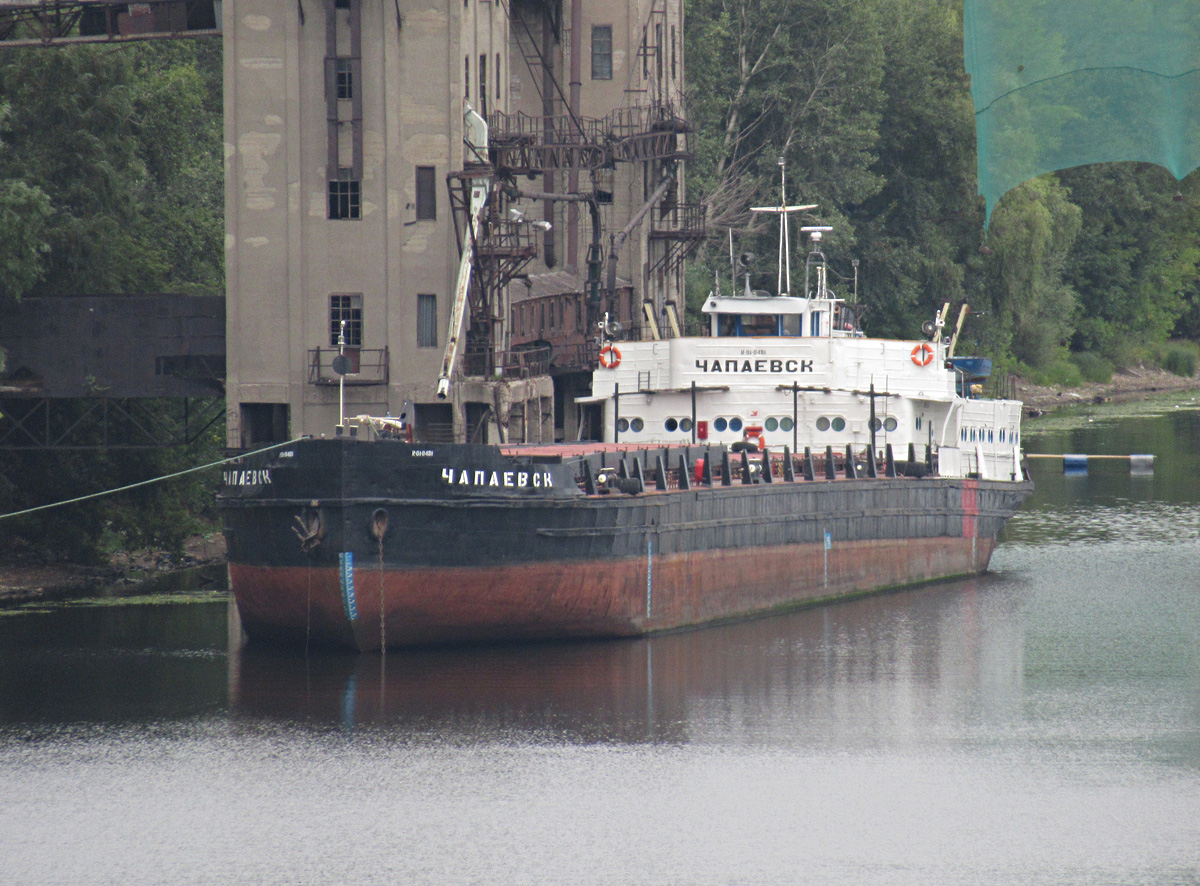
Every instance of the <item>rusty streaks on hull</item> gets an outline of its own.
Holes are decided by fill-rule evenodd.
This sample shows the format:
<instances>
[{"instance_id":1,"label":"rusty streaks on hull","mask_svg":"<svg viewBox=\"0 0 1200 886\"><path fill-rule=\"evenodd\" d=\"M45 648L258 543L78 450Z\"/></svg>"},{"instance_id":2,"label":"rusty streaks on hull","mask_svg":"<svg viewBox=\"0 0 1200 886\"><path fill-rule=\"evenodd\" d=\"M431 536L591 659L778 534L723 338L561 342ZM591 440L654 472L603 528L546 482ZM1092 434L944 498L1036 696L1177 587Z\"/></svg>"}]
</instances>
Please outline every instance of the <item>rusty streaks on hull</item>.
<instances>
[{"instance_id":1,"label":"rusty streaks on hull","mask_svg":"<svg viewBox=\"0 0 1200 886\"><path fill-rule=\"evenodd\" d=\"M354 570L356 620L350 621L337 568L229 564L231 580L245 631L254 638L331 644L378 650L382 632L389 646L631 636L741 618L796 606L985 571L995 542L989 537L931 538L842 541L833 539L828 552L822 543L685 552L665 556L650 552L641 556L585 562L534 562L490 567L382 568L384 630L380 632L380 566L365 563Z\"/></svg>"}]
</instances>

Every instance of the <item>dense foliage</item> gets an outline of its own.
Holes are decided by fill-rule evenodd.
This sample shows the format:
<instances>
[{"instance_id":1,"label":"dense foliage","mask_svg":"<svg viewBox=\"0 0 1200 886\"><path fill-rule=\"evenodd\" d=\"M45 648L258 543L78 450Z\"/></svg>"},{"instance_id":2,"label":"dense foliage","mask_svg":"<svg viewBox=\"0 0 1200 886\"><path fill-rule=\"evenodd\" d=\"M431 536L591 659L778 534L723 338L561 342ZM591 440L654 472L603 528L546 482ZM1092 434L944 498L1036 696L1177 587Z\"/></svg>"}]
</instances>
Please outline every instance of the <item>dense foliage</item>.
<instances>
[{"instance_id":1,"label":"dense foliage","mask_svg":"<svg viewBox=\"0 0 1200 886\"><path fill-rule=\"evenodd\" d=\"M221 293L224 285L221 47L217 39L145 43L120 47L88 46L0 51L0 298L150 292ZM211 505L215 478L194 477L4 523L0 538L7 549L85 561L117 548L155 545L177 550ZM0 512L7 512L134 483L219 457L221 436L219 427L202 444L184 449L33 452L0 452ZM146 422L169 423L171 404L148 401ZM85 417L91 403L61 404Z\"/></svg>"},{"instance_id":2,"label":"dense foliage","mask_svg":"<svg viewBox=\"0 0 1200 886\"><path fill-rule=\"evenodd\" d=\"M83 46L55 49L4 50L0 57L0 287L0 296L142 292L220 292L223 288L223 196L220 43L209 40L152 42L116 48Z\"/></svg>"},{"instance_id":3,"label":"dense foliage","mask_svg":"<svg viewBox=\"0 0 1200 886\"><path fill-rule=\"evenodd\" d=\"M1012 190L999 204L985 234L982 199L976 193L973 109L963 65L961 3L949 0L687 0L688 73L696 158L688 174L691 198L707 204L713 237L690 276L692 301L702 299L717 272L729 287L728 228L742 248L760 254L758 287L774 289L775 230L744 211L752 203L776 202L779 191L778 159L786 158L791 202L821 204L804 222L835 225L824 249L839 277L852 278L851 258L859 259L859 290L872 334L910 336L946 302L972 305L967 344L993 356L1001 366L1053 378L1102 363L1119 366L1157 357L1169 339L1200 337L1200 175L1178 184L1165 170L1144 164L1101 164L1044 176Z\"/></svg>"}]
</instances>

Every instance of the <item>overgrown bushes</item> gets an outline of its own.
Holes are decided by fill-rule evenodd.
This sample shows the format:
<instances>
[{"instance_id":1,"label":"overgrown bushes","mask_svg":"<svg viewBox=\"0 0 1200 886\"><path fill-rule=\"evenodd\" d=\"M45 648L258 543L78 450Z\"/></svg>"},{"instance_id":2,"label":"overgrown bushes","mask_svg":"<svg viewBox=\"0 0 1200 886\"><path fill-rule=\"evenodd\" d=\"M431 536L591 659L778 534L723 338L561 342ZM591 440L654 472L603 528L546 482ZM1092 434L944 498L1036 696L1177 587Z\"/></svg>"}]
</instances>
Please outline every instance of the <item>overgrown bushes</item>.
<instances>
[{"instance_id":1,"label":"overgrown bushes","mask_svg":"<svg viewBox=\"0 0 1200 886\"><path fill-rule=\"evenodd\" d=\"M1162 368L1176 375L1183 377L1192 377L1196 374L1198 365L1200 361L1200 346L1190 341L1172 341L1163 346L1160 361Z\"/></svg>"}]
</instances>

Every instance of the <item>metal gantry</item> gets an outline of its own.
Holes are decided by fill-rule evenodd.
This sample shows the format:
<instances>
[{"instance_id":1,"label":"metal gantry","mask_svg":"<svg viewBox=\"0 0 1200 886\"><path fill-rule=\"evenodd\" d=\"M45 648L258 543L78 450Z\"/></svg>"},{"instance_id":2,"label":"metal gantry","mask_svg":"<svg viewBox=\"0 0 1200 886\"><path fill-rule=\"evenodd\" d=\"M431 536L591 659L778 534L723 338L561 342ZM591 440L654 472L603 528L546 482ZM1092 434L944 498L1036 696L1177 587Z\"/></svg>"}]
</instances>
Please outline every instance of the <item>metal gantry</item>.
<instances>
[{"instance_id":1,"label":"metal gantry","mask_svg":"<svg viewBox=\"0 0 1200 886\"><path fill-rule=\"evenodd\" d=\"M109 0L38 0L38 2L0 3L0 47L41 46L81 43L106 43L220 35L220 0L147 0L134 4Z\"/></svg>"}]
</instances>

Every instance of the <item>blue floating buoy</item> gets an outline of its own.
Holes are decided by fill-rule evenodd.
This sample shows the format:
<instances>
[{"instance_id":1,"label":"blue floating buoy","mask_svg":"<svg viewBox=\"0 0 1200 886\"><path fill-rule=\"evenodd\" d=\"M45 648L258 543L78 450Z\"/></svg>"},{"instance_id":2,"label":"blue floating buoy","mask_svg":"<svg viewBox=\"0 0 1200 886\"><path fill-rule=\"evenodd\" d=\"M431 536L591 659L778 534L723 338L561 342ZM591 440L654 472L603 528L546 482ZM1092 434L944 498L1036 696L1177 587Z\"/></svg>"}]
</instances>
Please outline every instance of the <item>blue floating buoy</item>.
<instances>
[{"instance_id":1,"label":"blue floating buoy","mask_svg":"<svg viewBox=\"0 0 1200 886\"><path fill-rule=\"evenodd\" d=\"M1063 454L1063 468L1064 474L1086 474L1088 470L1088 456L1084 454Z\"/></svg>"}]
</instances>

